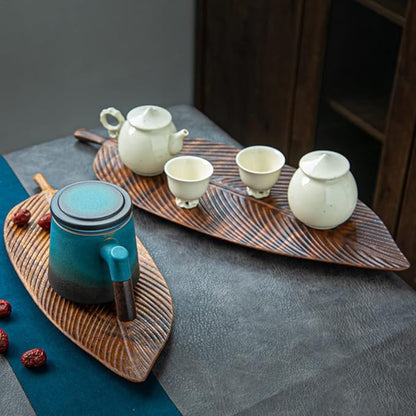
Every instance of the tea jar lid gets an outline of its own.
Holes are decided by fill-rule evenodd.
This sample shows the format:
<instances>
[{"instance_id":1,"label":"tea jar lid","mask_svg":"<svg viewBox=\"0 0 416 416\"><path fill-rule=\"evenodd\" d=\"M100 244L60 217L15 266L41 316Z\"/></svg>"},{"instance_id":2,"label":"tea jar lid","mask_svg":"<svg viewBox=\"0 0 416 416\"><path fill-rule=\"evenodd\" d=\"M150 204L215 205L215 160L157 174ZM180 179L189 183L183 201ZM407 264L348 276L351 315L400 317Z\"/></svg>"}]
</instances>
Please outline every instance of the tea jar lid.
<instances>
[{"instance_id":1,"label":"tea jar lid","mask_svg":"<svg viewBox=\"0 0 416 416\"><path fill-rule=\"evenodd\" d=\"M323 180L329 180L338 178L347 173L350 169L350 164L347 158L337 152L325 150L316 150L305 155L300 159L299 166L302 171L311 178Z\"/></svg>"},{"instance_id":2,"label":"tea jar lid","mask_svg":"<svg viewBox=\"0 0 416 416\"><path fill-rule=\"evenodd\" d=\"M133 126L142 130L150 130L159 129L167 126L171 121L172 117L169 111L161 107L153 105L146 105L144 106L137 107L129 111L127 115L127 119Z\"/></svg>"},{"instance_id":3,"label":"tea jar lid","mask_svg":"<svg viewBox=\"0 0 416 416\"><path fill-rule=\"evenodd\" d=\"M51 204L51 213L55 221L62 226L77 230L89 230L94 231L103 230L115 227L123 223L130 217L132 210L132 205L131 200L127 192L115 185L105 182L93 180L89 181L83 181L68 185L57 192L52 199Z\"/></svg>"}]
</instances>

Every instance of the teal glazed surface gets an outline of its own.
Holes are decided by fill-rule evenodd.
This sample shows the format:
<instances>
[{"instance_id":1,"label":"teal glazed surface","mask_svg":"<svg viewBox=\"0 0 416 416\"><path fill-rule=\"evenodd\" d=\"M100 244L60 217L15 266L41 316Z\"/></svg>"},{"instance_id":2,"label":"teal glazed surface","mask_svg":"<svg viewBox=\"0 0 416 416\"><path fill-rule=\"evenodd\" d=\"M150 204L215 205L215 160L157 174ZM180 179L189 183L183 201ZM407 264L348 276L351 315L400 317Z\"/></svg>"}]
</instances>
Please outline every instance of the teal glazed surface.
<instances>
[{"instance_id":1,"label":"teal glazed surface","mask_svg":"<svg viewBox=\"0 0 416 416\"><path fill-rule=\"evenodd\" d=\"M105 187L104 189L93 182L87 182L79 186L73 186L69 188L61 196L58 203L63 212L70 213L74 218L85 219L108 218L121 210L124 205L124 200L123 196L117 189L110 187Z\"/></svg>"},{"instance_id":2,"label":"teal glazed surface","mask_svg":"<svg viewBox=\"0 0 416 416\"><path fill-rule=\"evenodd\" d=\"M87 181L74 184L64 188L55 194L51 203L52 220L50 234L49 280L53 288L62 296L72 301L83 303L100 303L109 302L114 299L112 286L112 282L127 281L131 276L133 287L137 282L139 272L137 251L131 201L128 195L121 189L113 185L95 181Z\"/></svg>"},{"instance_id":3,"label":"teal glazed surface","mask_svg":"<svg viewBox=\"0 0 416 416\"><path fill-rule=\"evenodd\" d=\"M65 187L55 194L51 202L51 209L52 215L57 223L68 229L79 231L103 232L112 228L118 227L128 219L132 211L132 207L131 200L127 192L115 185L106 182L94 181L85 181L72 184Z\"/></svg>"}]
</instances>

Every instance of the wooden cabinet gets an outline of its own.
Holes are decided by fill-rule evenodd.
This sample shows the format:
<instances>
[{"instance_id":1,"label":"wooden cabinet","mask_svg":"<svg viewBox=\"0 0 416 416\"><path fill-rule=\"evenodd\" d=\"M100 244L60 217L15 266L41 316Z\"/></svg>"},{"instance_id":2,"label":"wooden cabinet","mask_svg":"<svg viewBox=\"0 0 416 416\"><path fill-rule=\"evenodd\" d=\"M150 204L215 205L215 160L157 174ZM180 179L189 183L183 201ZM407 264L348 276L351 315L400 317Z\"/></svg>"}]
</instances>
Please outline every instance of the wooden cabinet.
<instances>
[{"instance_id":1,"label":"wooden cabinet","mask_svg":"<svg viewBox=\"0 0 416 416\"><path fill-rule=\"evenodd\" d=\"M275 144L284 152L288 150L291 131L291 113L293 105L297 68L297 55L302 22L303 0L263 0L259 1L245 0L200 0L198 3L195 100L195 105L242 144L261 143Z\"/></svg>"},{"instance_id":2,"label":"wooden cabinet","mask_svg":"<svg viewBox=\"0 0 416 416\"><path fill-rule=\"evenodd\" d=\"M201 0L198 7L195 100L199 108L244 145L261 143L279 147L286 155L289 164L296 165L300 157L312 149L327 148L341 152L350 159L352 171L357 180L360 199L372 207L382 219L410 261L415 265L402 276L416 288L416 200L415 196L416 156L415 134L416 116L416 0L361 0L261 1L253 2L248 0L224 2L213 0Z\"/></svg>"},{"instance_id":3,"label":"wooden cabinet","mask_svg":"<svg viewBox=\"0 0 416 416\"><path fill-rule=\"evenodd\" d=\"M348 157L359 187L360 199L372 207L386 225L413 266L408 271L401 273L402 277L416 288L416 210L412 172L416 168L414 131L416 124L416 5L414 0L334 0L327 18L325 57L323 61L321 84L313 134L303 136L300 153L310 149L327 147L339 151ZM312 52L307 50L298 59L308 61ZM305 104L298 101L295 105L303 109Z\"/></svg>"},{"instance_id":4,"label":"wooden cabinet","mask_svg":"<svg viewBox=\"0 0 416 416\"><path fill-rule=\"evenodd\" d=\"M415 130L416 124L416 0L408 0L408 5L396 73L395 85L391 99L386 130L386 138L381 159L374 205L375 210L385 222L396 238L399 246L412 264L411 268L401 274L412 286L416 288L416 148Z\"/></svg>"}]
</instances>

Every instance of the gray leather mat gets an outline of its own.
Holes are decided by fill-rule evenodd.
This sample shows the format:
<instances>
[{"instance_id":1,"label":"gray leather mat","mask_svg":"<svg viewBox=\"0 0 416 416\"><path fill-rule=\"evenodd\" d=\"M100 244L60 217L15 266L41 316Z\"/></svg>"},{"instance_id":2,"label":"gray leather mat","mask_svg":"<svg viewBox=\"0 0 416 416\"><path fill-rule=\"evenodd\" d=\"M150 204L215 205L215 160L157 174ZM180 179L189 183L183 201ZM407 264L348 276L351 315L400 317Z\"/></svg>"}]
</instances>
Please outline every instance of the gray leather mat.
<instances>
[{"instance_id":1,"label":"gray leather mat","mask_svg":"<svg viewBox=\"0 0 416 416\"><path fill-rule=\"evenodd\" d=\"M175 321L170 339L154 368L154 373L178 408L185 415L415 415L416 379L416 293L393 273L337 266L273 255L237 246L200 234L136 209L135 214L136 231L165 277L171 290L175 308ZM40 170L57 189L73 181L94 178L91 166L96 150L68 137L7 155L7 159L31 194L37 190L30 177ZM194 109L186 105L171 108L177 128L189 128L191 136L233 143L229 137Z\"/></svg>"},{"instance_id":2,"label":"gray leather mat","mask_svg":"<svg viewBox=\"0 0 416 416\"><path fill-rule=\"evenodd\" d=\"M32 407L7 360L6 357L0 354L0 415L7 416L7 415L14 416L34 416L35 413Z\"/></svg>"}]
</instances>

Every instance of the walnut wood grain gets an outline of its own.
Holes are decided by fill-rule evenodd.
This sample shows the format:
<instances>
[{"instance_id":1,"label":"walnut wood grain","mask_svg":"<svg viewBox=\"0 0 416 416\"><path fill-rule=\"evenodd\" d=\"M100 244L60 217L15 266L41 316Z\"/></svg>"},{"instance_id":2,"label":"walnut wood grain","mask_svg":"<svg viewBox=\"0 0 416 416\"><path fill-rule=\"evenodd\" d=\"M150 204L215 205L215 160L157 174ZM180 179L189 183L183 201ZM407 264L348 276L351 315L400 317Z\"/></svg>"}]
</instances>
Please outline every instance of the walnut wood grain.
<instances>
[{"instance_id":1,"label":"walnut wood grain","mask_svg":"<svg viewBox=\"0 0 416 416\"><path fill-rule=\"evenodd\" d=\"M36 173L33 177L34 182L39 186L42 191L48 191L50 195L53 195L56 191L48 182L44 175L41 173Z\"/></svg>"},{"instance_id":2,"label":"walnut wood grain","mask_svg":"<svg viewBox=\"0 0 416 416\"><path fill-rule=\"evenodd\" d=\"M131 279L120 282L112 282L113 291L114 295L114 301L116 310L116 314L120 321L130 321L136 319L136 310L134 296L134 291Z\"/></svg>"},{"instance_id":3,"label":"walnut wood grain","mask_svg":"<svg viewBox=\"0 0 416 416\"><path fill-rule=\"evenodd\" d=\"M201 139L186 139L181 154L191 154L207 158L214 166L214 173L206 194L201 198L199 206L191 210L185 210L176 206L173 196L168 189L165 174L152 177L140 177L124 166L119 157L116 140L107 140L98 151L93 163L94 172L99 179L113 183L125 189L130 195L134 205L144 210L194 230L234 243L260 250L293 257L374 269L401 270L408 268L409 264L380 219L365 205L359 201L351 219L333 230L314 230L296 220L290 210L287 199L287 188L294 169L287 165L283 168L279 181L272 189L270 197L260 200L246 196L245 187L240 180L234 159L239 149Z\"/></svg>"},{"instance_id":4,"label":"walnut wood grain","mask_svg":"<svg viewBox=\"0 0 416 416\"><path fill-rule=\"evenodd\" d=\"M52 323L72 341L115 373L132 382L141 382L145 380L169 336L173 320L173 306L169 288L149 253L137 237L137 247L140 265L140 277L134 289L136 319L125 323L117 319L114 304L84 305L74 303L63 298L54 291L48 282L49 234L36 225L38 218L49 210L52 191L48 189L33 196L14 207L6 218L4 226L4 241L10 259L20 279L36 304ZM32 216L27 227L17 227L11 220L12 213L20 207L31 210Z\"/></svg>"},{"instance_id":5,"label":"walnut wood grain","mask_svg":"<svg viewBox=\"0 0 416 416\"><path fill-rule=\"evenodd\" d=\"M78 128L74 133L74 137L75 137L80 141L98 144L98 145L102 145L105 141L106 139L103 137L93 132L89 131L84 128Z\"/></svg>"}]
</instances>

